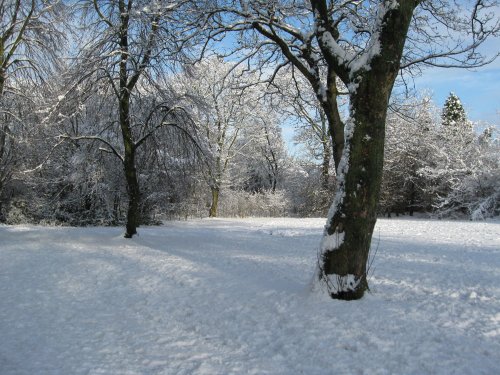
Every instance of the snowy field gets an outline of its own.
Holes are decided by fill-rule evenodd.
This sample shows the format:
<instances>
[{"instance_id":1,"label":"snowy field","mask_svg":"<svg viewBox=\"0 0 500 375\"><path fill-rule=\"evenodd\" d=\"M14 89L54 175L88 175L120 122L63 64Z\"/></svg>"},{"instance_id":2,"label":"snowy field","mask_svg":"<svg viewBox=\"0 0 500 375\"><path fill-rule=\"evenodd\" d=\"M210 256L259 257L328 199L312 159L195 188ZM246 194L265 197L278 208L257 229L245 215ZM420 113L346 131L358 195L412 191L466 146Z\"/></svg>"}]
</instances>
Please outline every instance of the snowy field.
<instances>
[{"instance_id":1,"label":"snowy field","mask_svg":"<svg viewBox=\"0 0 500 375\"><path fill-rule=\"evenodd\" d=\"M385 219L378 222L372 245L378 249L370 282L372 290L363 300L354 302L335 301L308 291L324 219L218 219L168 223L162 227L140 228L140 236L129 241L121 237L122 228L52 228L29 226L0 226L0 374L52 375L107 374L284 374L500 374L500 221L483 223Z\"/></svg>"}]
</instances>

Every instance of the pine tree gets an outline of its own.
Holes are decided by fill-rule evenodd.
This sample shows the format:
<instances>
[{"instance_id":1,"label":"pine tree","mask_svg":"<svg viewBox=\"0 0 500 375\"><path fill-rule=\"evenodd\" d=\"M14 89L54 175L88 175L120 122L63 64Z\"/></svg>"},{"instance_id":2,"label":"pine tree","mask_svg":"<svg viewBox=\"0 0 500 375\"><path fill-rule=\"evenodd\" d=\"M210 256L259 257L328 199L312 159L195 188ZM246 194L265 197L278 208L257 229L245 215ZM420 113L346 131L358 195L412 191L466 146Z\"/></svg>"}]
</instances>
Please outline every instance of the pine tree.
<instances>
[{"instance_id":1,"label":"pine tree","mask_svg":"<svg viewBox=\"0 0 500 375\"><path fill-rule=\"evenodd\" d=\"M458 96L451 92L445 102L442 113L442 123L445 133L455 136L457 135L466 136L472 134L472 124L468 119L464 108Z\"/></svg>"}]
</instances>

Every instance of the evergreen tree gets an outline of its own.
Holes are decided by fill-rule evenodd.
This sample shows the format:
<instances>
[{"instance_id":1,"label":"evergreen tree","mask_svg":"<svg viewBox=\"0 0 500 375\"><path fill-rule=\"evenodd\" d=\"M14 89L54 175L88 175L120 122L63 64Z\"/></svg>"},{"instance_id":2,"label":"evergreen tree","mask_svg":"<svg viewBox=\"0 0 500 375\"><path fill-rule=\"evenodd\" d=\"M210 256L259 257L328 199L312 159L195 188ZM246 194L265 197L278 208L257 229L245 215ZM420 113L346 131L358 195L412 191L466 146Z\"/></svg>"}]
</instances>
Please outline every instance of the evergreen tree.
<instances>
[{"instance_id":1,"label":"evergreen tree","mask_svg":"<svg viewBox=\"0 0 500 375\"><path fill-rule=\"evenodd\" d=\"M447 133L454 136L459 135L466 136L472 133L472 124L467 118L466 112L458 96L451 92L445 102L441 116L442 120L443 130Z\"/></svg>"}]
</instances>

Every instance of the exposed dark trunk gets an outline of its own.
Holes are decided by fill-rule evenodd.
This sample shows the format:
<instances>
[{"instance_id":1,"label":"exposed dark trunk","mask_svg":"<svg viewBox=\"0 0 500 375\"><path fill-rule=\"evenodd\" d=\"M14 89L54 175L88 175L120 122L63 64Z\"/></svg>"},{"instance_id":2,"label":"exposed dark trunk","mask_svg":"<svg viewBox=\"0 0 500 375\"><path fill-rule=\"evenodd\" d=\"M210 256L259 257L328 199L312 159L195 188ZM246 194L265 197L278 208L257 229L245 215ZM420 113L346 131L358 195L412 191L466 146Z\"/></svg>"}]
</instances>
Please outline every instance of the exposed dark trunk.
<instances>
[{"instance_id":1,"label":"exposed dark trunk","mask_svg":"<svg viewBox=\"0 0 500 375\"><path fill-rule=\"evenodd\" d=\"M217 213L219 196L219 188L211 188L212 198L211 207L210 205L209 213L209 217L217 217Z\"/></svg>"},{"instance_id":2,"label":"exposed dark trunk","mask_svg":"<svg viewBox=\"0 0 500 375\"><path fill-rule=\"evenodd\" d=\"M415 184L413 181L410 181L410 191L408 205L409 216L413 216L416 203L416 199L417 191Z\"/></svg>"},{"instance_id":3,"label":"exposed dark trunk","mask_svg":"<svg viewBox=\"0 0 500 375\"><path fill-rule=\"evenodd\" d=\"M117 195L115 195L113 201L113 203L112 224L115 225L119 222L119 219L121 215L120 204L120 197Z\"/></svg>"},{"instance_id":4,"label":"exposed dark trunk","mask_svg":"<svg viewBox=\"0 0 500 375\"><path fill-rule=\"evenodd\" d=\"M3 160L6 153L6 138L8 129L6 124L2 124L0 130L0 168L2 168ZM4 86L5 82L5 73L4 69L0 69L0 100L3 95ZM0 169L0 217L1 215L1 203L2 205L1 199L3 187L3 182L6 172L6 171ZM4 58L3 57L3 53L0 52L0 63L4 64L3 63ZM4 43L0 42L0 47L3 52L3 44Z\"/></svg>"},{"instance_id":5,"label":"exposed dark trunk","mask_svg":"<svg viewBox=\"0 0 500 375\"><path fill-rule=\"evenodd\" d=\"M275 194L276 190L277 183L277 179L273 176L271 188L271 193L274 194Z\"/></svg>"},{"instance_id":6,"label":"exposed dark trunk","mask_svg":"<svg viewBox=\"0 0 500 375\"><path fill-rule=\"evenodd\" d=\"M376 222L377 208L382 177L385 133L385 121L389 98L397 74L407 31L416 2L401 1L398 6L385 14L379 38L382 51L370 61L370 69L362 69L353 74L343 73L344 82L354 85L350 93L350 118L345 127L343 144L338 144L338 136L332 135L337 169L337 182L335 199L330 209L329 216L322 241L318 263L318 277L321 283L327 287L328 292L332 298L347 300L360 299L368 289L367 268L373 230ZM338 127L335 118L339 110L328 113L328 106L324 106L332 130ZM337 151L343 149L342 158L338 160ZM326 8L319 10L326 16ZM325 1L319 4L325 7Z\"/></svg>"},{"instance_id":7,"label":"exposed dark trunk","mask_svg":"<svg viewBox=\"0 0 500 375\"><path fill-rule=\"evenodd\" d=\"M127 190L129 202L128 203L127 219L126 226L125 238L130 238L137 233L137 228L140 223L140 213L139 209L140 201L140 192L135 165L135 150L126 155L125 153L124 169L127 185Z\"/></svg>"},{"instance_id":8,"label":"exposed dark trunk","mask_svg":"<svg viewBox=\"0 0 500 375\"><path fill-rule=\"evenodd\" d=\"M4 89L6 77L6 74L4 70L2 69L0 69L0 99L3 95ZM1 59L1 55L0 57Z\"/></svg>"},{"instance_id":9,"label":"exposed dark trunk","mask_svg":"<svg viewBox=\"0 0 500 375\"><path fill-rule=\"evenodd\" d=\"M125 238L130 238L137 233L137 228L140 222L140 214L139 210L140 200L140 192L135 163L136 147L133 139L130 120L130 96L125 87L119 100L120 124L124 147L124 157L123 162L124 172L127 186L128 200L129 198L128 206L126 227Z\"/></svg>"},{"instance_id":10,"label":"exposed dark trunk","mask_svg":"<svg viewBox=\"0 0 500 375\"><path fill-rule=\"evenodd\" d=\"M5 153L6 139L6 135L8 130L6 125L4 124L3 123L0 127L0 160L1 162L3 158Z\"/></svg>"},{"instance_id":11,"label":"exposed dark trunk","mask_svg":"<svg viewBox=\"0 0 500 375\"><path fill-rule=\"evenodd\" d=\"M337 169L339 165L343 153L344 145L344 123L341 119L337 101L339 95L336 82L337 76L331 67L328 73L328 80L327 84L328 88L327 93L327 100L322 102L320 101L328 123L328 131L333 143L327 147L332 147L333 153L329 151L329 157L333 156L335 168Z\"/></svg>"},{"instance_id":12,"label":"exposed dark trunk","mask_svg":"<svg viewBox=\"0 0 500 375\"><path fill-rule=\"evenodd\" d=\"M129 72L127 67L127 63L129 59L128 32L131 2L129 2L127 7L123 0L119 2L120 18L120 39L119 43L121 51L121 59L119 65L119 84L120 88L118 100L119 108L119 118L124 147L123 165L127 186L128 200L129 198L128 206L125 238L132 238L137 232L137 228L140 222L140 192L135 163L136 147L133 136L130 115L130 111L131 93L141 73L140 70L136 70L129 80Z\"/></svg>"},{"instance_id":13,"label":"exposed dark trunk","mask_svg":"<svg viewBox=\"0 0 500 375\"><path fill-rule=\"evenodd\" d=\"M124 157L123 162L124 172L127 186L128 200L129 198L128 206L126 227L125 238L130 238L137 233L137 228L140 222L140 214L139 210L140 200L140 192L135 163L136 147L133 139L130 120L130 94L124 89L119 100L119 106L120 124L124 147Z\"/></svg>"},{"instance_id":14,"label":"exposed dark trunk","mask_svg":"<svg viewBox=\"0 0 500 375\"><path fill-rule=\"evenodd\" d=\"M385 119L388 96L387 90L372 95L370 88L360 88L357 95L351 96L353 112L345 132L353 132L347 140L345 154L339 166L338 186L331 219L327 223L325 236L322 243L321 273L320 277L326 282L330 295L334 298L349 300L360 299L368 288L367 277L367 266L372 235L376 219L378 201L382 175L385 128Z\"/></svg>"},{"instance_id":15,"label":"exposed dark trunk","mask_svg":"<svg viewBox=\"0 0 500 375\"><path fill-rule=\"evenodd\" d=\"M5 152L6 140L6 136L7 128L5 124L3 124L0 128L0 217L1 215L2 195L3 187L3 183L7 170L6 172L7 166L3 166Z\"/></svg>"},{"instance_id":16,"label":"exposed dark trunk","mask_svg":"<svg viewBox=\"0 0 500 375\"><path fill-rule=\"evenodd\" d=\"M321 181L322 187L324 191L328 191L330 188L330 184L329 180L330 176L330 164L332 152L330 143L325 140L322 144L323 150L322 155L323 153L323 159L321 169Z\"/></svg>"}]
</instances>

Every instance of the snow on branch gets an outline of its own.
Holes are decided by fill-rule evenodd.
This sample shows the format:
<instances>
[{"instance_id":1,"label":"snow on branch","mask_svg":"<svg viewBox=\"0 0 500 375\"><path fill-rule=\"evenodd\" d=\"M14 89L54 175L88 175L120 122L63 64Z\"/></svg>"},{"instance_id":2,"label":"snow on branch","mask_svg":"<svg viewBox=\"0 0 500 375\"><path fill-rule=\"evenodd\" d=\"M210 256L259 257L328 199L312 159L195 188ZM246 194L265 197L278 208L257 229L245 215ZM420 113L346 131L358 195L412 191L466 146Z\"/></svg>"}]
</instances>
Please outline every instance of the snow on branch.
<instances>
[{"instance_id":1,"label":"snow on branch","mask_svg":"<svg viewBox=\"0 0 500 375\"><path fill-rule=\"evenodd\" d=\"M83 135L85 136L71 136L67 134L63 134L58 136L58 138L62 140L61 141L58 145L65 141L66 140L78 141L79 140L96 140L105 144L110 149L102 149L101 147L101 150L109 153L113 153L116 156L123 162L124 162L124 156L120 153L118 151L110 142L101 137L97 136Z\"/></svg>"},{"instance_id":2,"label":"snow on branch","mask_svg":"<svg viewBox=\"0 0 500 375\"><path fill-rule=\"evenodd\" d=\"M398 7L399 3L395 0L387 0L380 3L374 20L372 25L368 30L370 35L365 48L358 52L356 52L352 43L345 45L340 45L339 40L343 40L340 35L333 35L332 32L338 34L338 30L333 24L331 19L325 14L321 14L321 8L317 9L315 20L315 32L318 36L318 40L331 59L335 61L337 65L344 67L350 80L362 71L367 71L371 69L370 64L373 58L381 53L380 33L383 27L386 16L388 12Z\"/></svg>"},{"instance_id":3,"label":"snow on branch","mask_svg":"<svg viewBox=\"0 0 500 375\"><path fill-rule=\"evenodd\" d=\"M65 139L61 139L58 143L54 145L40 164L35 167L34 168L22 171L19 172L25 174L26 174L34 172L42 168L49 160L55 150L61 145L65 142Z\"/></svg>"}]
</instances>

